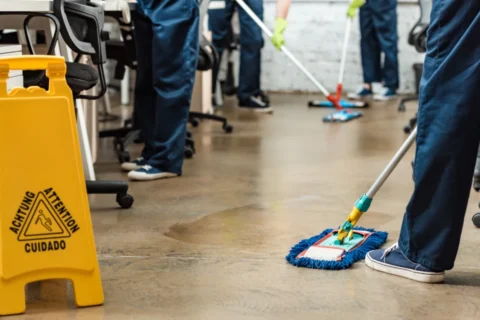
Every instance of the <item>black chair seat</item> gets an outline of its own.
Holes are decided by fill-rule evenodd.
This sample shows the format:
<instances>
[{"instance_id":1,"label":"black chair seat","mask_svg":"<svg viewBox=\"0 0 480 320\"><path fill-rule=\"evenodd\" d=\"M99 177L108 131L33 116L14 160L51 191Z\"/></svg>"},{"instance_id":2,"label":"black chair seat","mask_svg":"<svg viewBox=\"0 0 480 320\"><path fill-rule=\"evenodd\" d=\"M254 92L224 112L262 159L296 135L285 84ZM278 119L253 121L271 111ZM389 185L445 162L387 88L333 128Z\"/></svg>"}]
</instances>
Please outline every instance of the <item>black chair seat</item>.
<instances>
[{"instance_id":1,"label":"black chair seat","mask_svg":"<svg viewBox=\"0 0 480 320\"><path fill-rule=\"evenodd\" d=\"M93 67L85 64L70 62L66 62L67 70L66 77L67 83L73 92L74 96L78 95L83 91L93 88L98 82L99 78L97 70ZM24 71L24 87L38 86L47 90L48 88L48 79L46 76L44 71L36 71L31 70L27 71Z\"/></svg>"}]
</instances>

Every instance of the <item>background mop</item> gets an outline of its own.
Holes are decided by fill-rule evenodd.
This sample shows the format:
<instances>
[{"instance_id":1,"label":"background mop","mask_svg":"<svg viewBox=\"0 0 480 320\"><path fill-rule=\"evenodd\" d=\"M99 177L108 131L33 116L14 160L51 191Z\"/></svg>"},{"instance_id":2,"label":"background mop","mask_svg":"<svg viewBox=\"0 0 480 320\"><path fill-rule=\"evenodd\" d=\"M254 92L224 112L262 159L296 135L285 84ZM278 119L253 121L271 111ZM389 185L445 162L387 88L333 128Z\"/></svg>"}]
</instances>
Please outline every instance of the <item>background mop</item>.
<instances>
[{"instance_id":1,"label":"background mop","mask_svg":"<svg viewBox=\"0 0 480 320\"><path fill-rule=\"evenodd\" d=\"M348 268L354 263L365 258L366 254L370 251L378 248L386 241L388 234L385 232L376 231L372 229L366 229L355 226L364 212L367 212L375 195L393 171L409 149L413 143L416 137L417 129L415 129L401 147L387 166L368 191L368 192L358 199L352 211L342 226L338 230L328 229L320 234L309 239L303 240L292 248L285 259L294 266L310 268L333 270L340 270Z\"/></svg>"},{"instance_id":2,"label":"background mop","mask_svg":"<svg viewBox=\"0 0 480 320\"><path fill-rule=\"evenodd\" d=\"M323 118L323 122L346 122L363 116L363 113L356 111L355 112L351 111L344 110L338 102L315 78L293 55L285 46L281 46L281 51L298 67L327 98L338 111L334 113ZM248 14L269 38L271 38L273 34L251 9L246 4L243 0L235 0L240 7Z\"/></svg>"},{"instance_id":3,"label":"background mop","mask_svg":"<svg viewBox=\"0 0 480 320\"><path fill-rule=\"evenodd\" d=\"M347 101L342 99L343 84L343 80L345 71L346 60L350 35L351 34L351 30L353 18L348 17L347 20L342 52L340 68L339 75L339 81L338 81L336 94L332 96L338 103L338 104L344 108L364 108L368 107L368 103L360 101L356 102ZM314 100L309 102L309 107L327 107L332 108L336 106L330 101L324 101Z\"/></svg>"}]
</instances>

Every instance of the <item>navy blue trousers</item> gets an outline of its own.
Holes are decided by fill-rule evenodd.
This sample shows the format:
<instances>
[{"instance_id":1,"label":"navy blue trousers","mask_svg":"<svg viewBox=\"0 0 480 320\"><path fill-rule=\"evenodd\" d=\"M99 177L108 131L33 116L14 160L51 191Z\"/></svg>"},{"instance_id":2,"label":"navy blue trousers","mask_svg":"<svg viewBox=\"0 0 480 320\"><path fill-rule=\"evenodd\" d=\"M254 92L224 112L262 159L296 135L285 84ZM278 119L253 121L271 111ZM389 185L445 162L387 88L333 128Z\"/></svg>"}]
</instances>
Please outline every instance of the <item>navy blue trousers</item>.
<instances>
[{"instance_id":1,"label":"navy blue trousers","mask_svg":"<svg viewBox=\"0 0 480 320\"><path fill-rule=\"evenodd\" d=\"M480 137L480 0L434 0L430 27L428 33L427 50L420 90L420 99L418 115L418 132L414 173L415 186L413 195L406 209L399 242L400 248L411 260L436 270L448 270L453 268L459 245L469 196Z\"/></svg>"},{"instance_id":2,"label":"navy blue trousers","mask_svg":"<svg viewBox=\"0 0 480 320\"><path fill-rule=\"evenodd\" d=\"M359 14L361 37L361 52L364 82L365 83L383 82L384 86L394 90L398 89L399 85L398 48L397 17L397 0L368 0L366 4L361 8ZM384 62L382 68L381 53L384 52Z\"/></svg>"},{"instance_id":3,"label":"navy blue trousers","mask_svg":"<svg viewBox=\"0 0 480 320\"><path fill-rule=\"evenodd\" d=\"M231 0L225 0L225 9L210 9L208 13L209 17L209 28L212 33L213 45L221 56L227 43L229 29L231 25L232 16L237 7L240 23L240 43L241 47L240 54L240 65L238 91L237 93L239 100L243 100L248 99L251 95L255 96L259 94L261 90L260 84L261 68L261 50L264 44L261 30L243 9L242 9ZM260 19L263 19L263 0L245 0L246 4L251 8ZM213 71L213 90L215 91L218 72L218 65Z\"/></svg>"},{"instance_id":4,"label":"navy blue trousers","mask_svg":"<svg viewBox=\"0 0 480 320\"><path fill-rule=\"evenodd\" d=\"M138 61L134 105L134 124L141 130L141 135L145 142L142 156L148 160L148 164L166 172L181 174L184 156L184 148L186 136L186 129L198 57L199 27L199 9L197 0L138 0L138 8L134 21Z\"/></svg>"}]
</instances>

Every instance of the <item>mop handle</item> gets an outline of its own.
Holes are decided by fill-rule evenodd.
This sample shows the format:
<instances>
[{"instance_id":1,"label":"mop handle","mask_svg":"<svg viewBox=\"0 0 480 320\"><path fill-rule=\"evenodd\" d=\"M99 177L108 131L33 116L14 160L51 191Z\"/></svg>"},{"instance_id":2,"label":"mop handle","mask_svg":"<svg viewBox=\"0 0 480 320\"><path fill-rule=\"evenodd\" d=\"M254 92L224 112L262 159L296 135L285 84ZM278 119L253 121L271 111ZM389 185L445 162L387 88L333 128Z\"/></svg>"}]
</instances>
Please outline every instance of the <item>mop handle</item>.
<instances>
[{"instance_id":1,"label":"mop handle","mask_svg":"<svg viewBox=\"0 0 480 320\"><path fill-rule=\"evenodd\" d=\"M352 19L348 17L347 19L344 39L342 52L341 63L340 68L339 79L338 83L341 84L343 83L344 74L345 70L346 60L348 49L349 40L351 31L352 23Z\"/></svg>"},{"instance_id":2,"label":"mop handle","mask_svg":"<svg viewBox=\"0 0 480 320\"><path fill-rule=\"evenodd\" d=\"M417 133L417 128L415 128L407 139L398 151L379 177L372 186L366 194L368 198L373 199L373 198L377 192L382 186L387 179L394 170L398 164L402 159L413 143L415 141Z\"/></svg>"},{"instance_id":3,"label":"mop handle","mask_svg":"<svg viewBox=\"0 0 480 320\"><path fill-rule=\"evenodd\" d=\"M329 96L330 95L326 88L322 86L308 70L301 64L285 46L282 46L281 49L288 58L302 71L325 96ZM235 0L238 4L255 22L270 39L273 34L267 27L250 8L243 0Z\"/></svg>"}]
</instances>

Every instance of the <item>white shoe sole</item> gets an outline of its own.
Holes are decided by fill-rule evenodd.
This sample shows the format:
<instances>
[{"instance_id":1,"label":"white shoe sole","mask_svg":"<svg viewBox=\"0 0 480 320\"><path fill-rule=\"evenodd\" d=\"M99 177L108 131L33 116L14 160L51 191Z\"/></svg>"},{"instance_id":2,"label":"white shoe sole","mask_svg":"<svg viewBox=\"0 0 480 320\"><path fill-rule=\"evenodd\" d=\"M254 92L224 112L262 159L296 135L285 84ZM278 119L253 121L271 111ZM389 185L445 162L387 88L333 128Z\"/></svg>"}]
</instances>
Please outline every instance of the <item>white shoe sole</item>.
<instances>
[{"instance_id":1,"label":"white shoe sole","mask_svg":"<svg viewBox=\"0 0 480 320\"><path fill-rule=\"evenodd\" d=\"M372 95L363 96L359 96L354 94L348 94L347 97L348 99L355 100L359 100L359 101L371 99Z\"/></svg>"},{"instance_id":2,"label":"white shoe sole","mask_svg":"<svg viewBox=\"0 0 480 320\"><path fill-rule=\"evenodd\" d=\"M128 178L132 180L141 181L150 181L160 179L164 179L168 178L177 177L178 175L174 173L164 172L157 174L149 174L141 172L132 171L128 173Z\"/></svg>"},{"instance_id":3,"label":"white shoe sole","mask_svg":"<svg viewBox=\"0 0 480 320\"><path fill-rule=\"evenodd\" d=\"M374 96L374 100L377 101L387 101L394 100L398 97L396 96L391 96L387 97L381 96Z\"/></svg>"},{"instance_id":4,"label":"white shoe sole","mask_svg":"<svg viewBox=\"0 0 480 320\"><path fill-rule=\"evenodd\" d=\"M254 108L253 110L258 113L265 113L272 114L274 111L275 110L271 107L267 107L269 108Z\"/></svg>"},{"instance_id":5,"label":"white shoe sole","mask_svg":"<svg viewBox=\"0 0 480 320\"><path fill-rule=\"evenodd\" d=\"M433 273L417 271L405 268L392 266L381 262L375 261L367 254L365 260L366 265L372 269L378 271L406 278L420 282L427 283L440 283L444 282L445 278L445 273Z\"/></svg>"},{"instance_id":6,"label":"white shoe sole","mask_svg":"<svg viewBox=\"0 0 480 320\"><path fill-rule=\"evenodd\" d=\"M121 166L122 170L128 172L142 168L143 167L130 162L124 162L126 163L122 163Z\"/></svg>"},{"instance_id":7,"label":"white shoe sole","mask_svg":"<svg viewBox=\"0 0 480 320\"><path fill-rule=\"evenodd\" d=\"M271 114L275 111L274 110L272 107L262 108L256 108L241 106L238 107L244 110L249 110L258 113L266 113Z\"/></svg>"}]
</instances>

